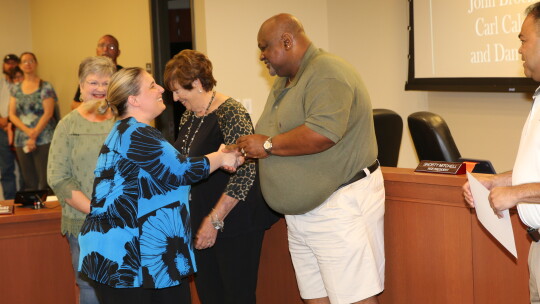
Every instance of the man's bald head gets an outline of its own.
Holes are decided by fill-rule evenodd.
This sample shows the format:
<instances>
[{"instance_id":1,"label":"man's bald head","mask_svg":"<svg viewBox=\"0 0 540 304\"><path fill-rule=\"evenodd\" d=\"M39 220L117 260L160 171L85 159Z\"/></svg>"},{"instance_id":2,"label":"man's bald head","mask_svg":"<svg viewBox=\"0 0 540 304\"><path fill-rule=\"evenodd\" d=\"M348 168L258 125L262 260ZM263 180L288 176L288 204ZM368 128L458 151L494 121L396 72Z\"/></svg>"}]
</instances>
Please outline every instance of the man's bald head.
<instances>
[{"instance_id":1,"label":"man's bald head","mask_svg":"<svg viewBox=\"0 0 540 304\"><path fill-rule=\"evenodd\" d=\"M98 42L96 50L96 55L99 56L105 56L111 58L116 65L117 63L117 59L120 54L119 43L117 39L113 36L109 34L102 36L98 41Z\"/></svg>"},{"instance_id":2,"label":"man's bald head","mask_svg":"<svg viewBox=\"0 0 540 304\"><path fill-rule=\"evenodd\" d=\"M304 55L311 43L304 30L303 26L297 18L290 14L283 13L271 17L262 24L257 37L258 42L258 46L261 51L260 60L264 62L268 68L271 75L277 75L281 77L285 77L294 78Z\"/></svg>"},{"instance_id":3,"label":"man's bald head","mask_svg":"<svg viewBox=\"0 0 540 304\"><path fill-rule=\"evenodd\" d=\"M290 14L286 13L282 13L271 17L268 19L261 25L260 32L263 31L276 35L280 36L284 33L289 33L298 39L299 38L307 39L303 26L299 20L294 16Z\"/></svg>"}]
</instances>

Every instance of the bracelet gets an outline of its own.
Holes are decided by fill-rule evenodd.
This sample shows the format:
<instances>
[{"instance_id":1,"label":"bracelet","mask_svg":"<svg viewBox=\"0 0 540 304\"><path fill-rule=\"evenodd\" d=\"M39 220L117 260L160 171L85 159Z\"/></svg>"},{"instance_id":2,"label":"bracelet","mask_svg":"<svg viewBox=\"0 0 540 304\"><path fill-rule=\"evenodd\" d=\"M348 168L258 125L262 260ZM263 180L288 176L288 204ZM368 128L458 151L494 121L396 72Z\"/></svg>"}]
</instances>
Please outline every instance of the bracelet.
<instances>
[{"instance_id":1,"label":"bracelet","mask_svg":"<svg viewBox=\"0 0 540 304\"><path fill-rule=\"evenodd\" d=\"M210 215L211 223L216 230L221 230L219 231L223 232L224 226L224 221L219 219L217 215L216 216L215 211L212 207L212 212Z\"/></svg>"}]
</instances>

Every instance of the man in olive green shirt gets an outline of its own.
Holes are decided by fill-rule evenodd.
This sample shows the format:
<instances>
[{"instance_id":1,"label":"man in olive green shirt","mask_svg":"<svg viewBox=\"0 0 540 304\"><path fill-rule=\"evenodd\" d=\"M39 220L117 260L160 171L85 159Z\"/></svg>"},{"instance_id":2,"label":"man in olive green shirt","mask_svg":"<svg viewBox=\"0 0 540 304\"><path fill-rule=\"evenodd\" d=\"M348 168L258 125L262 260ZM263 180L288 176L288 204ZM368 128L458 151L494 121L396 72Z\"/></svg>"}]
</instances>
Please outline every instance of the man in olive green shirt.
<instances>
[{"instance_id":1,"label":"man in olive green shirt","mask_svg":"<svg viewBox=\"0 0 540 304\"><path fill-rule=\"evenodd\" d=\"M269 95L264 111L257 124L256 134L239 138L237 144L246 157L259 158L262 192L271 208L286 215L289 238L289 246L301 295L306 303L377 303L376 295L384 289L384 242L383 238L384 190L382 175L376 160L377 151L370 100L366 89L354 68L341 59L315 47L306 35L300 22L291 14L279 14L265 21L259 30L258 45L261 51L260 60L264 62L272 76L278 76Z\"/></svg>"}]
</instances>

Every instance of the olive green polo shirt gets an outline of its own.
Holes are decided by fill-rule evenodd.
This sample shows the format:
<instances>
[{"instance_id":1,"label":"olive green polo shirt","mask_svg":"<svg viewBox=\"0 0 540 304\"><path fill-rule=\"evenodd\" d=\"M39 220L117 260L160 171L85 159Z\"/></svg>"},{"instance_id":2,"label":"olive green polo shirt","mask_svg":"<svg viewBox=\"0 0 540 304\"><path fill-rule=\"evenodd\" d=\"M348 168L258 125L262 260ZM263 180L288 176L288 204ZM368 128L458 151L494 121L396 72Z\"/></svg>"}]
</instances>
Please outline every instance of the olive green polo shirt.
<instances>
[{"instance_id":1,"label":"olive green polo shirt","mask_svg":"<svg viewBox=\"0 0 540 304\"><path fill-rule=\"evenodd\" d=\"M272 155L265 159L260 159L260 178L263 195L270 207L283 214L303 214L315 208L325 201L339 186L352 178L356 173L374 162L377 155L377 149L373 123L371 102L365 86L354 68L343 60L311 45L304 56L299 70L289 87L285 87L286 81L284 77L277 78L268 97L264 110L257 124L256 133L271 136L284 133L304 124L312 130L334 141L336 145L325 151L314 154L298 156L278 156Z\"/></svg>"}]
</instances>

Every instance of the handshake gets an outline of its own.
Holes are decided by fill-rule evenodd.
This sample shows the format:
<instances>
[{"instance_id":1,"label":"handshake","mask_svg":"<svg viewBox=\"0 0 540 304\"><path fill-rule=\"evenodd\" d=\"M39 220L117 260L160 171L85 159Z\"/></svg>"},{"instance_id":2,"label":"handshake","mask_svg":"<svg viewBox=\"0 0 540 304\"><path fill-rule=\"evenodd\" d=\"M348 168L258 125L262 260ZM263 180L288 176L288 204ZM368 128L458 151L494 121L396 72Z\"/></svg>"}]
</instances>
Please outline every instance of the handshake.
<instances>
[{"instance_id":1,"label":"handshake","mask_svg":"<svg viewBox=\"0 0 540 304\"><path fill-rule=\"evenodd\" d=\"M218 156L220 160L220 168L226 171L231 172L235 172L237 168L241 166L245 161L245 156L236 145L227 145L221 144L217 152L215 152Z\"/></svg>"},{"instance_id":2,"label":"handshake","mask_svg":"<svg viewBox=\"0 0 540 304\"><path fill-rule=\"evenodd\" d=\"M220 168L230 172L235 172L237 168L243 164L247 158L260 159L268 157L269 155L263 147L263 143L270 137L263 135L255 134L239 137L236 144L226 145L222 144L217 152L223 157L223 162Z\"/></svg>"}]
</instances>

